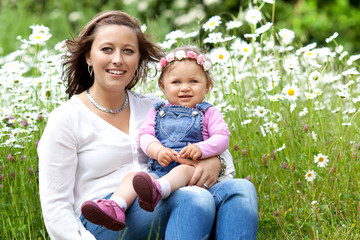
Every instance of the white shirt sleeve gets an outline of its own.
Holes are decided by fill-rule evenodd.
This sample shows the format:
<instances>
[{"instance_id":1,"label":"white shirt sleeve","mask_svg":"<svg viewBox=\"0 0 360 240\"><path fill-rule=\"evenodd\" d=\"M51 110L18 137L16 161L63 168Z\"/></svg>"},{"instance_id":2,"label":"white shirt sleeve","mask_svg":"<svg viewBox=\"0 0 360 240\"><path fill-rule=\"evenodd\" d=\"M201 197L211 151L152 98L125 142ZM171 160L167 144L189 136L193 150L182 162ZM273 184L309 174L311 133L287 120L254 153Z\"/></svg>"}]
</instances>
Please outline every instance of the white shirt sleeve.
<instances>
[{"instance_id":1,"label":"white shirt sleeve","mask_svg":"<svg viewBox=\"0 0 360 240\"><path fill-rule=\"evenodd\" d=\"M77 131L76 116L72 115L70 111L64 111L64 108L55 109L52 113L51 113L41 139L38 146L39 166L39 189L44 221L51 239L74 240L80 239L95 240L95 237L85 229L75 212L74 207L74 188L77 165L77 144L76 133Z\"/></svg>"},{"instance_id":2,"label":"white shirt sleeve","mask_svg":"<svg viewBox=\"0 0 360 240\"><path fill-rule=\"evenodd\" d=\"M236 172L235 169L233 161L233 158L229 150L226 150L226 151L219 155L221 155L224 159L226 163L226 167L225 172L223 175L218 178L218 181L220 181L228 179L232 179L235 175Z\"/></svg>"}]
</instances>

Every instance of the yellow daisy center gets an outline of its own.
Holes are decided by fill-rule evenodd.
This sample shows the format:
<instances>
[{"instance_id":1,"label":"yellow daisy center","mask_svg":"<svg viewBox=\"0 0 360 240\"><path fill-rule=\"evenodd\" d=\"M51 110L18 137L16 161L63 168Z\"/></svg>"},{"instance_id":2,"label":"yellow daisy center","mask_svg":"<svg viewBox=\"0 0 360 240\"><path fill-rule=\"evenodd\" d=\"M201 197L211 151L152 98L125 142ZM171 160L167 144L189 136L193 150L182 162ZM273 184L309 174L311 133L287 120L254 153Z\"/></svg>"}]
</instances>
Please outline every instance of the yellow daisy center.
<instances>
[{"instance_id":1,"label":"yellow daisy center","mask_svg":"<svg viewBox=\"0 0 360 240\"><path fill-rule=\"evenodd\" d=\"M213 22L209 24L211 25L212 26L216 23Z\"/></svg>"},{"instance_id":2,"label":"yellow daisy center","mask_svg":"<svg viewBox=\"0 0 360 240\"><path fill-rule=\"evenodd\" d=\"M38 39L42 38L40 36L36 36L37 40Z\"/></svg>"},{"instance_id":3,"label":"yellow daisy center","mask_svg":"<svg viewBox=\"0 0 360 240\"><path fill-rule=\"evenodd\" d=\"M321 162L325 161L324 160L324 158L323 157L319 157L318 161Z\"/></svg>"},{"instance_id":4,"label":"yellow daisy center","mask_svg":"<svg viewBox=\"0 0 360 240\"><path fill-rule=\"evenodd\" d=\"M220 53L218 57L220 58L218 59L223 59L225 57L221 54Z\"/></svg>"},{"instance_id":5,"label":"yellow daisy center","mask_svg":"<svg viewBox=\"0 0 360 240\"><path fill-rule=\"evenodd\" d=\"M308 55L311 56L312 54L312 52L308 52Z\"/></svg>"},{"instance_id":6,"label":"yellow daisy center","mask_svg":"<svg viewBox=\"0 0 360 240\"><path fill-rule=\"evenodd\" d=\"M289 96L290 94L290 96L294 95L295 91L293 89L289 89L287 92Z\"/></svg>"},{"instance_id":7,"label":"yellow daisy center","mask_svg":"<svg viewBox=\"0 0 360 240\"><path fill-rule=\"evenodd\" d=\"M244 48L244 52L248 52L248 49L246 48Z\"/></svg>"},{"instance_id":8,"label":"yellow daisy center","mask_svg":"<svg viewBox=\"0 0 360 240\"><path fill-rule=\"evenodd\" d=\"M309 179L312 175L312 173L308 173L307 176Z\"/></svg>"}]
</instances>

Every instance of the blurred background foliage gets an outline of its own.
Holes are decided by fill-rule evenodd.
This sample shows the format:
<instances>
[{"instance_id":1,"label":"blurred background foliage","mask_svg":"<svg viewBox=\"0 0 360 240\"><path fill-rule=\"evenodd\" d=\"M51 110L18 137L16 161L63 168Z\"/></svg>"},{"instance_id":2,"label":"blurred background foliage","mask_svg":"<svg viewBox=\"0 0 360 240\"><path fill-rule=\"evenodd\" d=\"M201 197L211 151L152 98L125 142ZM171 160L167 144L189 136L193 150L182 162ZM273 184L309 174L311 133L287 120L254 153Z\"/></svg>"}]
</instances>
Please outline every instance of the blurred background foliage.
<instances>
[{"instance_id":1,"label":"blurred background foliage","mask_svg":"<svg viewBox=\"0 0 360 240\"><path fill-rule=\"evenodd\" d=\"M84 24L88 21L97 13L104 10L117 9L124 11L140 19L142 24L148 25L148 31L153 37L154 41L162 41L166 35L173 30L193 31L198 28L199 21L205 22L210 16L220 15L224 20L235 19L241 20L242 12L250 6L259 6L263 0L125 0L35 0L0 0L0 55L8 54L19 47L20 41L15 40L20 36L26 39L31 33L30 25L37 24L49 27L52 37L49 42L52 46L58 42L77 34ZM356 0L275 0L275 16L274 20L276 28L286 28L294 31L298 40L302 44L317 42L319 46L323 45L326 38L336 32L340 33L337 41L350 51L356 53L360 51L360 1ZM272 20L273 4L265 4L262 11L265 15L264 23ZM249 33L250 29L239 28L238 34Z\"/></svg>"}]
</instances>

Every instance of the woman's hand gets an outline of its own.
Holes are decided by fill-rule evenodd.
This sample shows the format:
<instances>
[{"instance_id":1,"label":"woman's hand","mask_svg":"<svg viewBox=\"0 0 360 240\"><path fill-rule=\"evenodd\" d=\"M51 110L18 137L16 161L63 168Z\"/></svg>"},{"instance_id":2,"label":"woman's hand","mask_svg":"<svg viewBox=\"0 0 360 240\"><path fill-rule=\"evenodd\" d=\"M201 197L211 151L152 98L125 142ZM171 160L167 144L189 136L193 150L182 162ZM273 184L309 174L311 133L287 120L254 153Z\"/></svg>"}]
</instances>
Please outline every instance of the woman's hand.
<instances>
[{"instance_id":1,"label":"woman's hand","mask_svg":"<svg viewBox=\"0 0 360 240\"><path fill-rule=\"evenodd\" d=\"M209 158L203 159L196 161L190 159L178 158L178 161L182 164L192 165L195 166L195 171L188 185L190 186L195 185L207 189L213 186L216 182L219 174L220 174L221 170L221 163L217 157L211 157Z\"/></svg>"}]
</instances>

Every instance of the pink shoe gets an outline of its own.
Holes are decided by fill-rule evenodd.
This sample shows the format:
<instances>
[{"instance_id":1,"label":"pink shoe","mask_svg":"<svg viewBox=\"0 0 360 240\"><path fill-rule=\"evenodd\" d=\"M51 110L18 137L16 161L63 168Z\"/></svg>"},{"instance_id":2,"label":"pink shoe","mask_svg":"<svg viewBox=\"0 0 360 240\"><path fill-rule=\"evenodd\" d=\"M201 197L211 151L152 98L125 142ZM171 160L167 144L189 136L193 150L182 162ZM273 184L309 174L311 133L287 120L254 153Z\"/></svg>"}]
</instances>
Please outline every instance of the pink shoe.
<instances>
[{"instance_id":1,"label":"pink shoe","mask_svg":"<svg viewBox=\"0 0 360 240\"><path fill-rule=\"evenodd\" d=\"M152 180L151 178L147 173L143 172L139 172L134 176L133 181L133 185L134 189L138 196L138 202L141 208L145 210L150 212L154 211L155 208L160 199L161 199L160 186L156 180Z\"/></svg>"},{"instance_id":2,"label":"pink shoe","mask_svg":"<svg viewBox=\"0 0 360 240\"><path fill-rule=\"evenodd\" d=\"M108 229L115 231L119 231L125 227L125 215L124 210L117 205L113 200L100 199L96 202L92 201L86 201L82 204L81 209L82 215L89 221L97 225L100 225L105 227Z\"/></svg>"}]
</instances>

